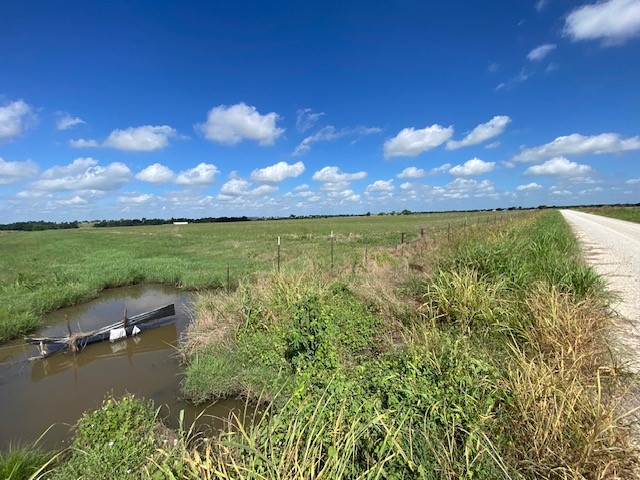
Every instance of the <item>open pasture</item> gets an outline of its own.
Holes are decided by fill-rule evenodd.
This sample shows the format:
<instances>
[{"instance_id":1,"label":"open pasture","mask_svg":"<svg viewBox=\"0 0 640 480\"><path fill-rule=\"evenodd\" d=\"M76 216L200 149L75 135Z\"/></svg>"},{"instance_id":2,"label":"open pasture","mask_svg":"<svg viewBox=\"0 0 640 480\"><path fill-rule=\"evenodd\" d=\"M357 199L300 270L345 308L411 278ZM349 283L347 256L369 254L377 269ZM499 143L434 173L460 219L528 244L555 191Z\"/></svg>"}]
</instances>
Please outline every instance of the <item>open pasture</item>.
<instances>
[{"instance_id":1,"label":"open pasture","mask_svg":"<svg viewBox=\"0 0 640 480\"><path fill-rule=\"evenodd\" d=\"M418 215L395 215L306 219L136 227L96 228L34 232L14 232L0 236L1 267L0 272L0 340L4 341L38 327L44 313L90 299L106 288L147 282L169 284L186 289L221 288L227 286L227 265L231 286L252 272L277 267L277 238L281 237L281 268L295 268L308 258L329 269L331 263L330 232L334 232L333 264L337 266L360 261L368 248L391 247L401 242L401 233L406 232L407 242L418 237L422 227L429 236L459 235L465 224L494 221L513 212L462 212Z\"/></svg>"},{"instance_id":2,"label":"open pasture","mask_svg":"<svg viewBox=\"0 0 640 480\"><path fill-rule=\"evenodd\" d=\"M623 220L640 223L640 204L635 206L612 206L588 207L577 209L580 211Z\"/></svg>"}]
</instances>

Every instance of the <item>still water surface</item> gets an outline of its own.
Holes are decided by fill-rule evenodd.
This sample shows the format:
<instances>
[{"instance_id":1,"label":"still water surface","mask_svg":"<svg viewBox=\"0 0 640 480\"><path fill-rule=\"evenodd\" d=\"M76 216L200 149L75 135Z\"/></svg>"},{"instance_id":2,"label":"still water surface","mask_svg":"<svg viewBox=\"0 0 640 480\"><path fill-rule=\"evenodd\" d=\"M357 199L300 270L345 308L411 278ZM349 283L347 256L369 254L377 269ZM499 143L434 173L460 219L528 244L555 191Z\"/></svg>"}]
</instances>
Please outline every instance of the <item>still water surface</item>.
<instances>
[{"instance_id":1,"label":"still water surface","mask_svg":"<svg viewBox=\"0 0 640 480\"><path fill-rule=\"evenodd\" d=\"M175 428L180 410L184 410L189 423L204 409L180 400L179 384L182 370L175 354L179 336L190 320L190 297L188 293L160 285L139 285L103 291L99 298L85 304L59 310L46 316L44 322L45 327L33 336L58 336L67 334L67 318L73 331L90 331L121 319L125 305L129 317L173 302L176 306L175 321L157 328L141 332L140 336L113 343L107 341L90 345L77 355L65 350L45 359L27 360L37 354L37 348L18 340L0 345L0 449L5 450L11 444L34 442L49 426L54 425L42 440L42 445L49 448L58 448L68 442L70 428L85 411L97 408L108 393L119 396L127 392L154 400L156 406L163 406L161 413L168 425ZM231 398L207 407L205 416L200 419L201 428L220 428L231 410L241 413L245 403Z\"/></svg>"}]
</instances>

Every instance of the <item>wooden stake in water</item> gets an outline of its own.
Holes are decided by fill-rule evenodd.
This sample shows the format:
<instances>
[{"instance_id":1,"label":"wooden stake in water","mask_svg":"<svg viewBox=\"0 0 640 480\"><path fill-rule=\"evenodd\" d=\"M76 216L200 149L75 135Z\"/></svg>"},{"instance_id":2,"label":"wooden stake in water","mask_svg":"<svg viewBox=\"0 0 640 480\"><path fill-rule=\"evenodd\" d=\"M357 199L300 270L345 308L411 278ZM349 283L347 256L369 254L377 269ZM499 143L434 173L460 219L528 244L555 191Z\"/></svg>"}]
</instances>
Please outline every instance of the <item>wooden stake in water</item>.
<instances>
[{"instance_id":1,"label":"wooden stake in water","mask_svg":"<svg viewBox=\"0 0 640 480\"><path fill-rule=\"evenodd\" d=\"M280 236L278 236L277 243L278 247L277 248L277 268L278 274L280 271L280 254L281 244L281 240Z\"/></svg>"}]
</instances>

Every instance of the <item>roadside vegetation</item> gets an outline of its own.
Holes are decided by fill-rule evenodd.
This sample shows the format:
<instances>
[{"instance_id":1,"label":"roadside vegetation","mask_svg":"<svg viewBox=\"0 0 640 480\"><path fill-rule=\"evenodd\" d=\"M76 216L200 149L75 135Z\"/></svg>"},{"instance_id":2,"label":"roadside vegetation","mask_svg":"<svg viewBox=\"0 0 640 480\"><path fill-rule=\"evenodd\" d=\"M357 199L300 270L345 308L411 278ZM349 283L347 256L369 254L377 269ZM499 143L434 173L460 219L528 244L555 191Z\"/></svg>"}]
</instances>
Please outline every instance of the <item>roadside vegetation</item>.
<instances>
[{"instance_id":1,"label":"roadside vegetation","mask_svg":"<svg viewBox=\"0 0 640 480\"><path fill-rule=\"evenodd\" d=\"M609 217L633 222L640 223L640 204L635 206L612 206L590 207L584 207L577 210L581 211Z\"/></svg>"},{"instance_id":2,"label":"roadside vegetation","mask_svg":"<svg viewBox=\"0 0 640 480\"><path fill-rule=\"evenodd\" d=\"M198 452L187 452L187 457L201 468L192 478L215 471L223 478L314 478L321 473L329 478L587 478L623 477L631 472L638 453L629 445L622 412L618 412L611 393L620 380L620 369L611 356L604 333L609 321L604 286L594 272L580 262L576 241L557 211L492 225L474 226L450 241L419 242L395 253L382 249L370 255L368 263L334 275L322 275L312 263L302 270L261 277L228 295L206 294L199 299L197 313L183 349L187 366L184 393L197 402L235 394L269 401L269 414L249 428L238 427Z\"/></svg>"},{"instance_id":3,"label":"roadside vegetation","mask_svg":"<svg viewBox=\"0 0 640 480\"><path fill-rule=\"evenodd\" d=\"M401 247L390 237L376 241L360 239L368 249L352 249L328 268L325 241L315 250L305 249L307 262L289 261L280 272L257 270L239 280L231 289L199 293L192 322L180 349L186 370L182 392L198 404L233 395L247 398L246 414L230 418L227 430L208 438L184 427L172 434L158 425L158 409L136 398L108 399L101 409L80 419L72 449L59 456L48 476L70 479L81 472L104 472L96 464L116 463L118 471L90 474L90 478L189 478L196 479L321 478L512 479L525 478L631 478L639 453L630 443L624 414L615 401L625 378L607 343L606 331L610 321L604 284L580 259L577 243L558 211L548 211L509 217L490 217L450 231L445 224Z\"/></svg>"}]
</instances>

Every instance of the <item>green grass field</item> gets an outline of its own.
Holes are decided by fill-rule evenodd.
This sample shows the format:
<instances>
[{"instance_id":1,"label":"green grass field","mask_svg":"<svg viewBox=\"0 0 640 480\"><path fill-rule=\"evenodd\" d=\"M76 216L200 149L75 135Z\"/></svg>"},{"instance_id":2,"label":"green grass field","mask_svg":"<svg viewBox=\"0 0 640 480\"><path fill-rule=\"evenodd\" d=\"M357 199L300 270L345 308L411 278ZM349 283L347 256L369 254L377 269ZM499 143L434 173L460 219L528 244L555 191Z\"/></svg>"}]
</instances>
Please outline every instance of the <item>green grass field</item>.
<instances>
[{"instance_id":1,"label":"green grass field","mask_svg":"<svg viewBox=\"0 0 640 480\"><path fill-rule=\"evenodd\" d=\"M73 285L94 287L153 280L192 288L222 285L227 260L235 269L233 289L203 289L194 301L194 317L178 349L185 367L182 389L184 397L197 403L228 396L246 397L251 408L227 430L204 438L184 424L174 433L159 425L158 410L142 398L111 399L78 421L71 449L34 459L26 448L0 458L12 470L16 464L31 472L42 462L42 478L76 478L80 472L92 478L212 478L235 479L276 478L349 478L484 479L629 478L638 461L638 449L631 444L618 397L626 382L606 336L611 320L603 281L581 261L578 243L557 210L541 212L372 217L74 231L0 237L13 262L2 293L7 300L15 290L14 306L35 317L32 304L42 297L40 309L51 309L57 282L63 290L57 301L73 301ZM329 231L336 232L335 268L329 269ZM277 235L282 237L282 272L275 272ZM404 231L409 241L416 239L423 227L427 238L396 248ZM34 267L32 278L18 276Z\"/></svg>"},{"instance_id":2,"label":"green grass field","mask_svg":"<svg viewBox=\"0 0 640 480\"><path fill-rule=\"evenodd\" d=\"M277 261L277 236L281 237L281 268L295 268L310 259L327 269L331 264L331 252L329 236L332 230L336 236L334 247L334 264L342 266L361 260L366 248L388 247L400 243L401 232L407 232L407 242L417 237L423 227L428 235L446 235L449 225L453 236L459 233L464 225L492 221L515 212L476 212L420 215L399 215L201 224L44 231L40 232L13 232L0 235L0 250L2 261L0 272L0 342L38 328L43 314L56 309L85 301L96 296L101 289L144 282L170 284L186 289L206 289L226 286L226 270L229 263L232 285L256 271L275 268Z\"/></svg>"},{"instance_id":3,"label":"green grass field","mask_svg":"<svg viewBox=\"0 0 640 480\"><path fill-rule=\"evenodd\" d=\"M591 207L578 209L581 211L623 220L640 223L640 206L623 206L619 207L613 206L605 206L601 207Z\"/></svg>"}]
</instances>

